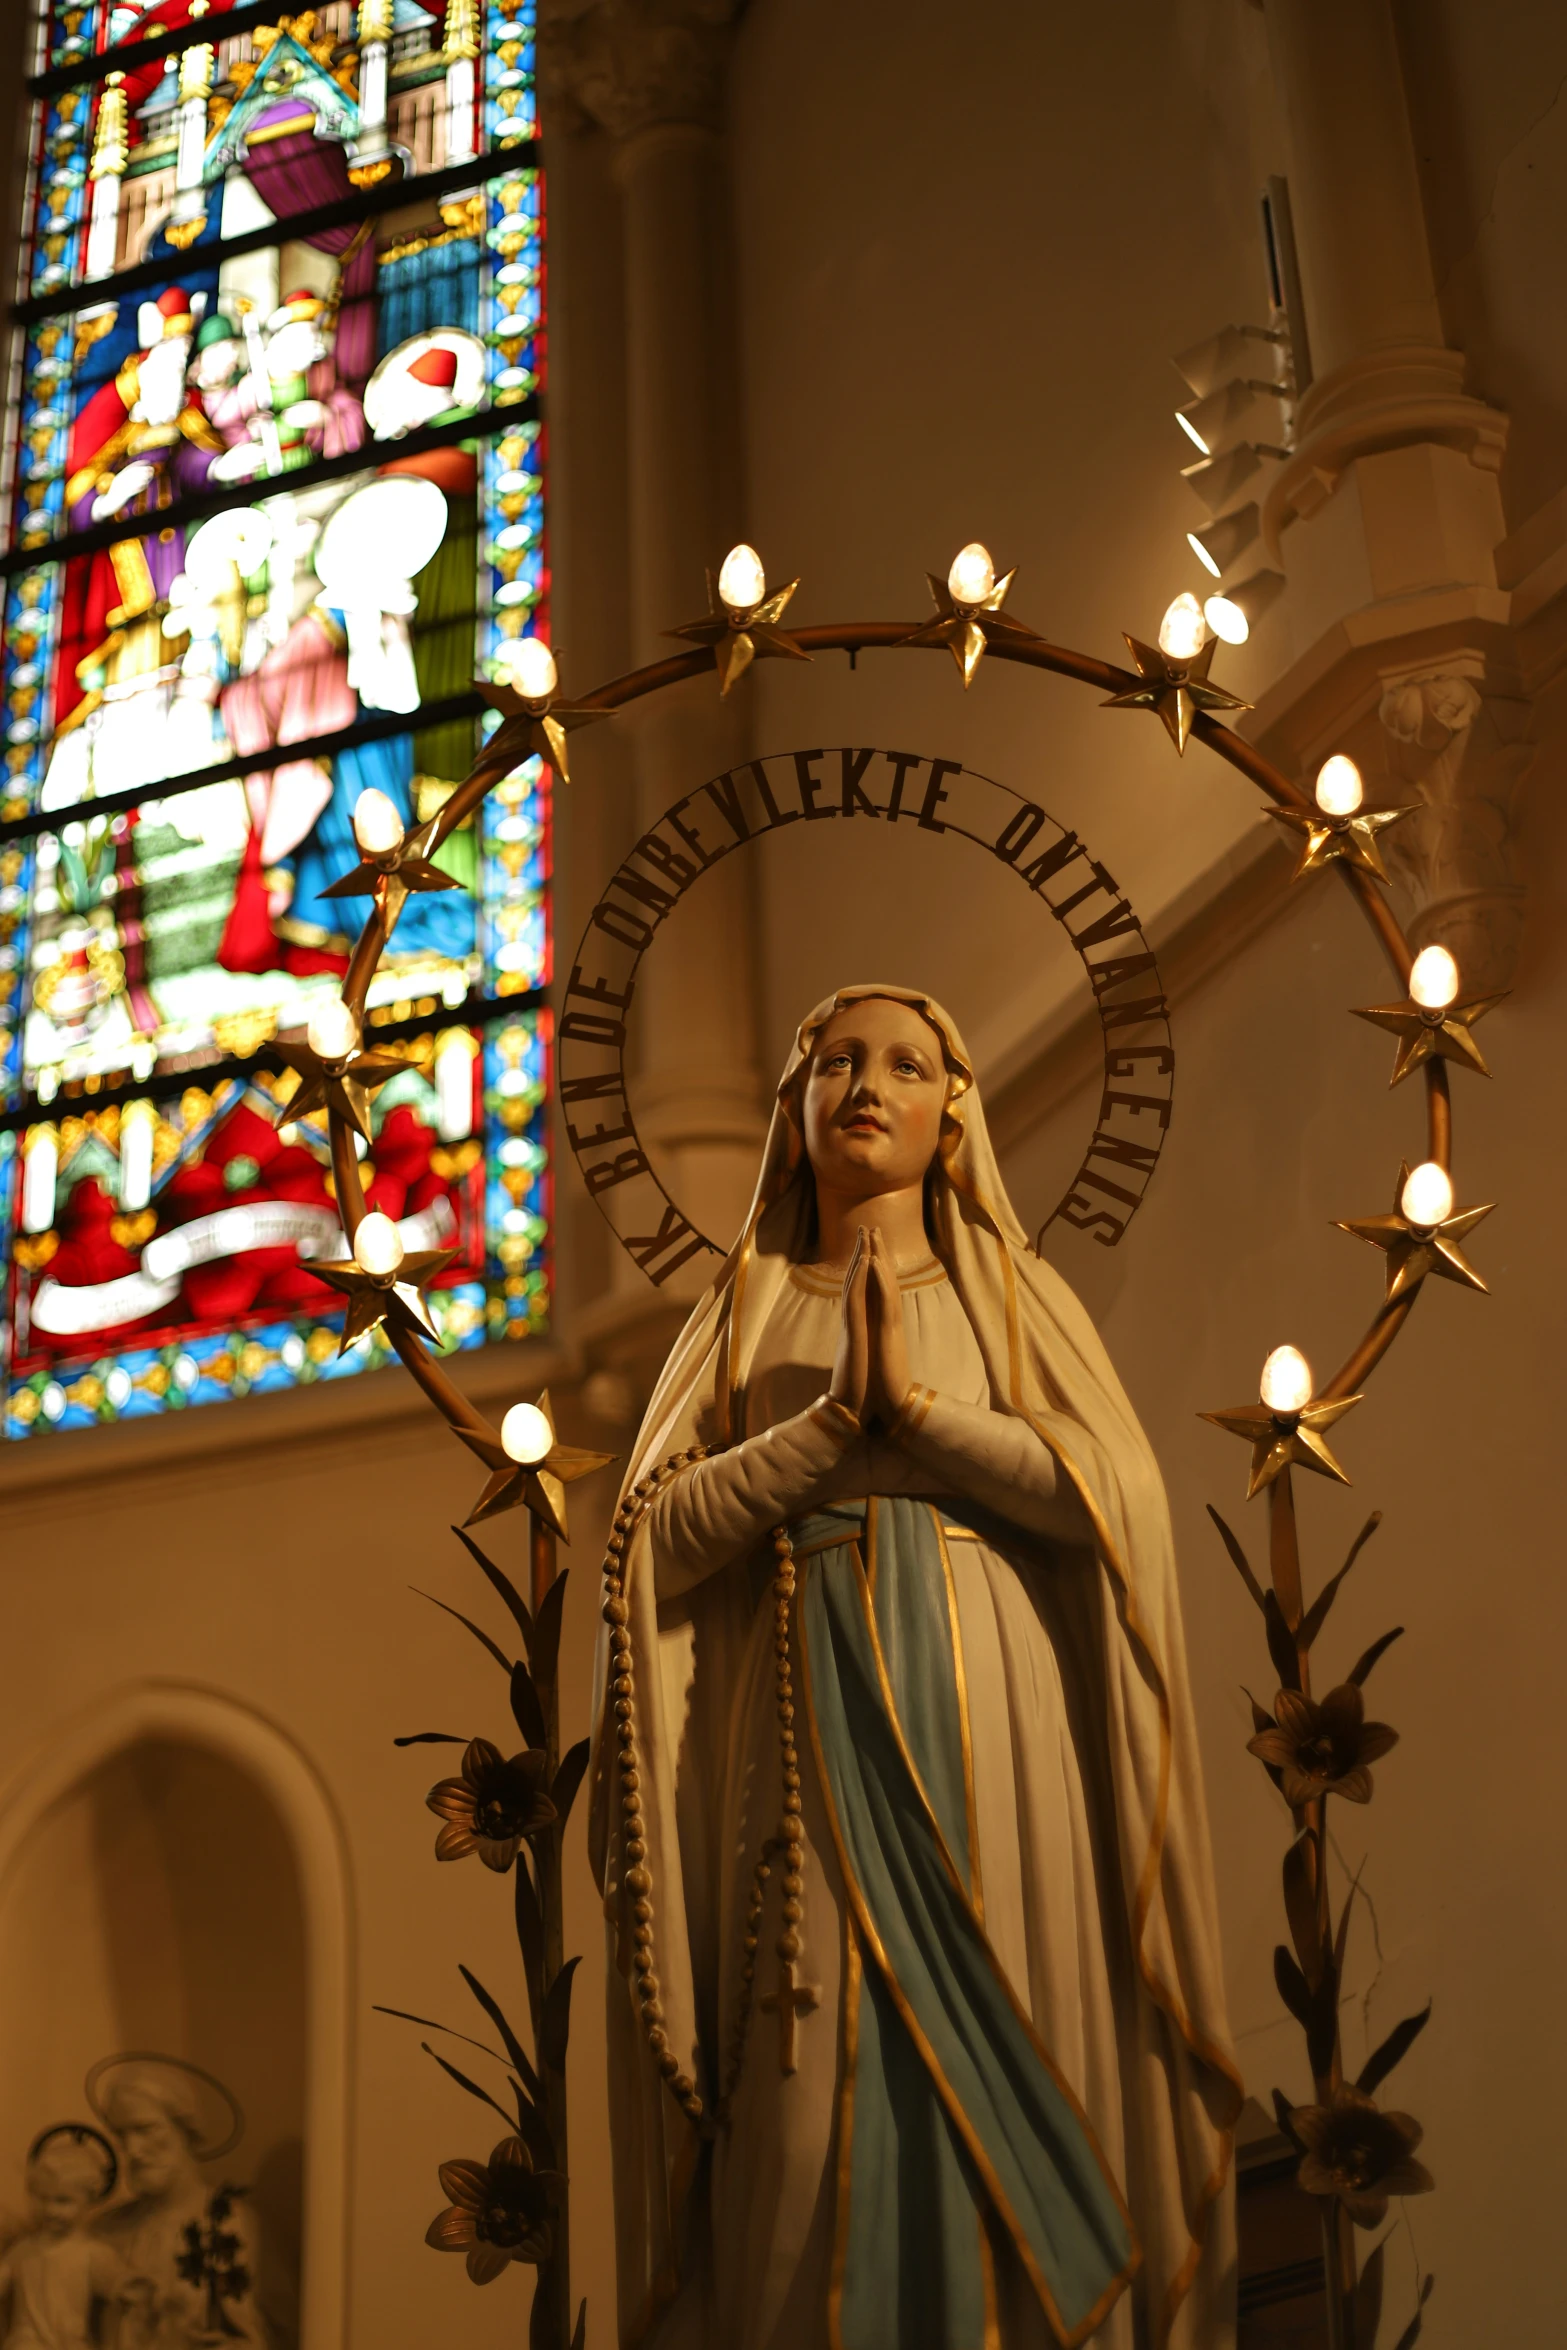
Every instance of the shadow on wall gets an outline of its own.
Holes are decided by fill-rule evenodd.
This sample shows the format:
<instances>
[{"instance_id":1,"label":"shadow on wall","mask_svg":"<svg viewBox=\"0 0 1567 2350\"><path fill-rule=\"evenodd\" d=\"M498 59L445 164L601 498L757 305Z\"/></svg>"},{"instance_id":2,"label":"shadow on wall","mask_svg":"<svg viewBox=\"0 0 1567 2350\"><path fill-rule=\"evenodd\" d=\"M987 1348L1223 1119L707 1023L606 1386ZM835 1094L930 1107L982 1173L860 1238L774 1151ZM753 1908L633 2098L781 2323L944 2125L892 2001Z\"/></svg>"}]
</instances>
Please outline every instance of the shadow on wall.
<instances>
[{"instance_id":1,"label":"shadow on wall","mask_svg":"<svg viewBox=\"0 0 1567 2350\"><path fill-rule=\"evenodd\" d=\"M299 1879L284 1824L260 1785L232 1761L196 1743L144 1735L92 1768L32 1825L0 1890L0 2224L6 2237L28 2224L26 2149L47 2124L93 2118L83 2091L88 2068L116 2051L158 2051L201 2068L230 2090L245 2115L245 2132L232 2152L200 2166L203 2189L242 2183L255 2244L256 2290L270 2350L295 2350L298 2336L306 2047L305 1943Z\"/></svg>"}]
</instances>

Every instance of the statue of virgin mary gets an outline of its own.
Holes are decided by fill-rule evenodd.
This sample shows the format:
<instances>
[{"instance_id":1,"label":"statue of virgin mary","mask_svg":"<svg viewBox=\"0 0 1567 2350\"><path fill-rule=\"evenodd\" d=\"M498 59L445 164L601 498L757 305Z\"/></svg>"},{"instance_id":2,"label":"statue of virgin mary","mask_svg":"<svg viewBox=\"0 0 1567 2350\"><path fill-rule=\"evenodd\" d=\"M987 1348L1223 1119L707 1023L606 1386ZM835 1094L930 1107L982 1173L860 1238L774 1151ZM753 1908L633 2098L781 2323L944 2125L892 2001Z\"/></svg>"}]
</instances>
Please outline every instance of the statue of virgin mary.
<instances>
[{"instance_id":1,"label":"statue of virgin mary","mask_svg":"<svg viewBox=\"0 0 1567 2350\"><path fill-rule=\"evenodd\" d=\"M598 1710L593 1847L609 1925L610 2092L622 2343L666 2350L1032 2350L1091 2342L1108 2350L1219 2350L1234 2340L1230 2133L1242 2096L1225 2020L1210 1856L1166 1502L1152 1453L1085 1311L1027 1242L1002 1187L963 1039L928 995L882 985L843 988L804 1020L781 1081L755 1197L740 1238L676 1344L647 1412L612 1539Z\"/></svg>"}]
</instances>

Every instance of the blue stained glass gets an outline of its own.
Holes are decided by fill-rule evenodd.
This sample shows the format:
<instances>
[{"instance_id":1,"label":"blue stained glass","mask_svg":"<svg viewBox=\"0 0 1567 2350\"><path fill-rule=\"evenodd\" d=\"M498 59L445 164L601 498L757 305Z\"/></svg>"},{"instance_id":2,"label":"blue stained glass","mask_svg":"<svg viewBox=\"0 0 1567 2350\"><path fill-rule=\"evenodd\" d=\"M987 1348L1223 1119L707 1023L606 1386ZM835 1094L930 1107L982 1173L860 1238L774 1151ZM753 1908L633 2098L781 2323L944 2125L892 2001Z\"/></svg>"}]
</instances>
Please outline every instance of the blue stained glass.
<instances>
[{"instance_id":1,"label":"blue stained glass","mask_svg":"<svg viewBox=\"0 0 1567 2350\"><path fill-rule=\"evenodd\" d=\"M353 807L373 785L410 827L433 816L466 773L481 732L472 678L506 675L508 645L550 624L540 405L544 368L543 188L535 157L534 0L395 0L381 110L353 24L328 10L224 34L225 0L191 21L192 43L138 65L133 48L179 21L140 0L45 0L39 57L85 75L35 107L22 241L29 311L19 333L0 661L0 1324L5 1434L25 1437L350 1375L389 1358L379 1335L337 1355L341 1318L307 1265L336 1229L324 1133L285 1121L289 1081L267 1054L337 990L367 902L325 894L357 860ZM443 843L437 858L453 887L408 898L368 999L369 1029L392 1027L418 1065L377 1095L366 1180L406 1230L459 1251L431 1302L445 1347L538 1333L550 1312L547 986L551 955L549 776L532 760ZM395 205L340 218L389 180L401 180Z\"/></svg>"}]
</instances>

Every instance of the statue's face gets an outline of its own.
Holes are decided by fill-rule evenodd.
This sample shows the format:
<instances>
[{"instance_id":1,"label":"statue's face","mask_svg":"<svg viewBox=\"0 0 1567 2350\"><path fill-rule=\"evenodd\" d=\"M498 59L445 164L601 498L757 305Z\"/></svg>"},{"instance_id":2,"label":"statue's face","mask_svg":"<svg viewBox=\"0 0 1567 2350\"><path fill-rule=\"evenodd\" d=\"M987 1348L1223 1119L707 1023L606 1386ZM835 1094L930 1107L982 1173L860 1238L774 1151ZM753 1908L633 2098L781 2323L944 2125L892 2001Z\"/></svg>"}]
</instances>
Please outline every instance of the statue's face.
<instances>
[{"instance_id":1,"label":"statue's face","mask_svg":"<svg viewBox=\"0 0 1567 2350\"><path fill-rule=\"evenodd\" d=\"M91 2188L80 2182L46 2173L37 2176L33 2183L34 2209L40 2232L52 2236L65 2236L74 2231L94 2200Z\"/></svg>"},{"instance_id":2,"label":"statue's face","mask_svg":"<svg viewBox=\"0 0 1567 2350\"><path fill-rule=\"evenodd\" d=\"M937 1032L913 1006L874 996L857 1001L835 1012L817 1036L803 1095L803 1119L806 1150L817 1179L839 1192L865 1197L918 1186L935 1156L948 1081Z\"/></svg>"},{"instance_id":3,"label":"statue's face","mask_svg":"<svg viewBox=\"0 0 1567 2350\"><path fill-rule=\"evenodd\" d=\"M163 2194L195 2173L193 2155L183 2132L165 2109L148 2096L126 2095L117 2101L113 2119L114 2130L123 2150L126 2181L132 2192L142 2196Z\"/></svg>"}]
</instances>

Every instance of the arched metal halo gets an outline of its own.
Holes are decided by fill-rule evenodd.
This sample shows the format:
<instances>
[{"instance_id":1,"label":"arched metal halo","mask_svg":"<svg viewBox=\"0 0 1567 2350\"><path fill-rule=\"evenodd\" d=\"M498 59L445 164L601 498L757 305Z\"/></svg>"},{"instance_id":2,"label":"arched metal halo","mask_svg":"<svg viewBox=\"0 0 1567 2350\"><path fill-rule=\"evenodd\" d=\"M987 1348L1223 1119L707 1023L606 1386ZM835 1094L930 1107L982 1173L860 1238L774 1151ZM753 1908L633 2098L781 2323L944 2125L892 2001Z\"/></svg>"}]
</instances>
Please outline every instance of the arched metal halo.
<instances>
[{"instance_id":1,"label":"arched metal halo","mask_svg":"<svg viewBox=\"0 0 1567 2350\"><path fill-rule=\"evenodd\" d=\"M1133 692L1143 682L1130 671L1020 632L988 643L988 657L1062 675L1112 696ZM1246 776L1276 807L1304 814L1314 809L1304 792L1249 743L1202 711L1191 722L1190 734ZM712 654L705 648L647 664L580 697L574 708L610 712L712 670ZM404 1364L451 1426L493 1438L494 1432L416 1336L389 1323L387 1335ZM801 651L945 650L944 646L915 642L923 622L858 622L797 627L788 633ZM1318 1392L1318 1401L1329 1402L1354 1394L1397 1336L1413 1306L1419 1285L1382 1304L1355 1349ZM1341 859L1336 868L1355 897L1401 984L1406 986L1415 953L1373 878ZM518 762L504 750L497 756L493 739L431 826L423 854L429 855ZM334 1182L350 1243L367 1208L349 1121L334 1108L329 1113ZM1451 1157L1451 1102L1445 1062L1435 1057L1423 1064L1428 1157L1447 1170ZM357 942L341 992L361 1020L370 983L386 942L385 918L377 905Z\"/></svg>"},{"instance_id":2,"label":"arched metal halo","mask_svg":"<svg viewBox=\"0 0 1567 2350\"><path fill-rule=\"evenodd\" d=\"M246 2124L243 2109L232 2091L209 2071L191 2061L160 2051L122 2051L96 2062L87 2073L83 2091L92 2110L106 2128L113 2128L99 2096L99 2083L112 2071L133 2065L158 2065L191 2076L217 2095L227 2109L230 2125L227 2134L210 2146L197 2146L191 2149L199 2161L215 2161L233 2150L243 2137Z\"/></svg>"}]
</instances>

